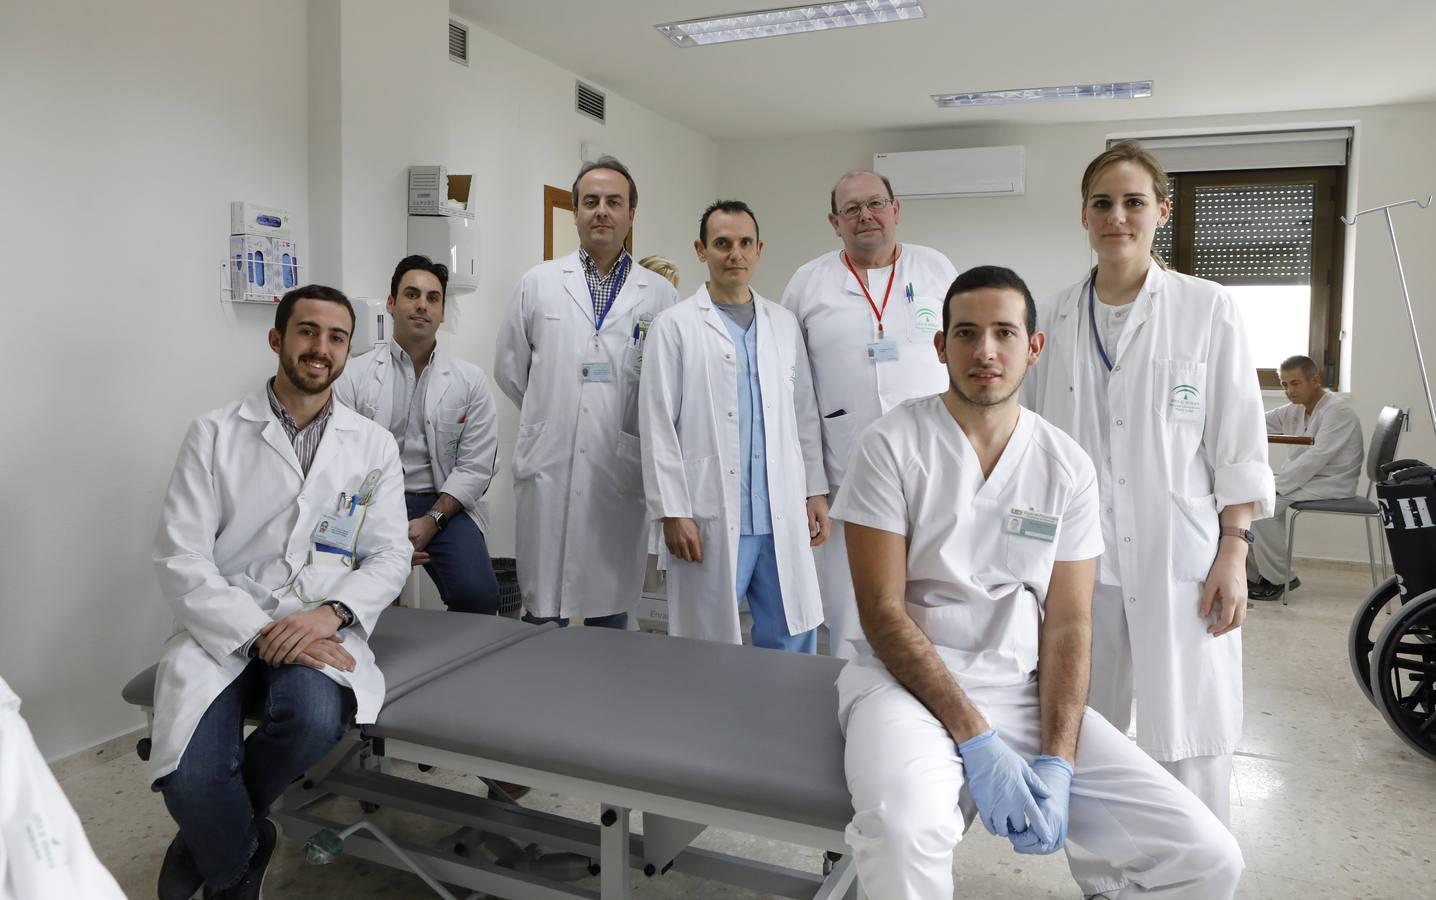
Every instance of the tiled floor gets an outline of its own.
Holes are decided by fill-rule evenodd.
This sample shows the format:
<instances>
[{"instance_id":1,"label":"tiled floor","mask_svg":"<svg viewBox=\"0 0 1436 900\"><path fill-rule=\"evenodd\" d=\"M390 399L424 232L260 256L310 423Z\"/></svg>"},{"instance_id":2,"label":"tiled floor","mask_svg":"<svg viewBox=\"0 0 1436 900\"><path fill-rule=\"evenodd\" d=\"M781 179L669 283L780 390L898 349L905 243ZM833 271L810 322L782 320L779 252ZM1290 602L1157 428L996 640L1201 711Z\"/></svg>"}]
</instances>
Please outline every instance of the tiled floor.
<instances>
[{"instance_id":1,"label":"tiled floor","mask_svg":"<svg viewBox=\"0 0 1436 900\"><path fill-rule=\"evenodd\" d=\"M1249 867L1238 895L1243 900L1374 898L1436 898L1436 763L1410 750L1389 729L1357 687L1348 668L1345 644L1351 613L1370 588L1364 568L1308 565L1301 569L1303 585L1290 606L1262 605L1252 610L1245 631L1247 700L1245 736L1234 766L1233 826ZM68 776L61 782L84 821L96 851L132 898L154 897L154 876L173 829L160 798L144 785L141 764L130 754ZM1022 857L978 828L971 832L956 853L959 897L1044 898L1077 898L1062 857ZM431 898L417 877L346 857L327 867L308 866L298 842L282 842L266 890L268 898ZM699 838L700 845L814 871L820 862L813 851L713 830ZM757 895L672 874L653 880L638 878L636 898L743 898ZM382 810L378 818L416 840L440 837L444 829ZM597 813L548 794L524 801L537 807L591 818ZM422 777L441 784L475 787L476 779L434 772Z\"/></svg>"}]
</instances>

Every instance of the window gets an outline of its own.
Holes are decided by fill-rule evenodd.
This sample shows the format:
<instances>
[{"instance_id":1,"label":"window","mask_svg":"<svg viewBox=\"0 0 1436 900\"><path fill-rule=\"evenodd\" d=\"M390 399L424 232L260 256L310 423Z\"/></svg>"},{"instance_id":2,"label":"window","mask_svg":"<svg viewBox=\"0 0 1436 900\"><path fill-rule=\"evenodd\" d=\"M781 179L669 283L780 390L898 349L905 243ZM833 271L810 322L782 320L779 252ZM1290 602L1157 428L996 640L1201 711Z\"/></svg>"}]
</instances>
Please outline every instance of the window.
<instances>
[{"instance_id":1,"label":"window","mask_svg":"<svg viewBox=\"0 0 1436 900\"><path fill-rule=\"evenodd\" d=\"M1174 270L1226 285L1240 308L1263 388L1279 388L1276 366L1292 354L1309 354L1322 370L1328 387L1337 387L1342 309L1343 215L1350 128L1329 129L1137 138L1162 161L1170 174L1169 191L1173 205L1171 221L1157 232L1153 247Z\"/></svg>"},{"instance_id":2,"label":"window","mask_svg":"<svg viewBox=\"0 0 1436 900\"><path fill-rule=\"evenodd\" d=\"M1263 388L1279 388L1276 368L1283 359L1296 354L1310 355L1321 369L1329 386L1336 387L1340 353L1342 228L1338 227L1344 193L1344 166L1180 173L1172 177L1173 212L1169 224L1159 232L1155 247L1175 270L1226 285L1241 311Z\"/></svg>"}]
</instances>

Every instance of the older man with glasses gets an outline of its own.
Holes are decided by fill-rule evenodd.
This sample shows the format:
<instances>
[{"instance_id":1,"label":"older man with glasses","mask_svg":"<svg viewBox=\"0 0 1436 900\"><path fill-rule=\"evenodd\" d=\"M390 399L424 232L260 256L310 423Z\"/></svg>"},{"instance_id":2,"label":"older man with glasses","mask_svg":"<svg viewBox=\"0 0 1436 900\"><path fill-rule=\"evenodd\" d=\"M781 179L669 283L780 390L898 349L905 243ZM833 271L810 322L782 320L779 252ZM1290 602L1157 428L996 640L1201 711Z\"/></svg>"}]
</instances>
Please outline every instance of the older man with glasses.
<instances>
[{"instance_id":1,"label":"older man with glasses","mask_svg":"<svg viewBox=\"0 0 1436 900\"><path fill-rule=\"evenodd\" d=\"M897 243L896 234L901 208L887 179L869 171L855 171L842 176L831 191L829 222L844 248L824 254L799 268L782 295L782 304L796 315L808 350L821 419L826 475L833 497L842 484L852 445L870 423L908 399L941 393L949 387L946 371L934 348L934 334L940 331L943 299L957 272L944 254L924 246ZM831 656L854 657L863 638L858 619L841 522L835 521L829 541L815 551Z\"/></svg>"}]
</instances>

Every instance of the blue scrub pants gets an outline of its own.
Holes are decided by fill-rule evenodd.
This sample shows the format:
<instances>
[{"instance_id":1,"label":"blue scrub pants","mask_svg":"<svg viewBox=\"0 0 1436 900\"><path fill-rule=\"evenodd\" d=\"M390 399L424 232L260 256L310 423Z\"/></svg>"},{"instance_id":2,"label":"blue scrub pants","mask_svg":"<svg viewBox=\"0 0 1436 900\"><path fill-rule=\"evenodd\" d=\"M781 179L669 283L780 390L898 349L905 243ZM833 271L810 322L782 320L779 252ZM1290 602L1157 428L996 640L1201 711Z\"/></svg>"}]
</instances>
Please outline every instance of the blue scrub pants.
<instances>
[{"instance_id":1,"label":"blue scrub pants","mask_svg":"<svg viewBox=\"0 0 1436 900\"><path fill-rule=\"evenodd\" d=\"M499 589L483 533L466 511L462 511L449 520L444 529L436 534L424 549L430 554L430 562L424 566L438 590L441 600L450 611L496 615L499 604ZM410 521L424 515L437 503L438 493L405 493L405 499Z\"/></svg>"},{"instance_id":2,"label":"blue scrub pants","mask_svg":"<svg viewBox=\"0 0 1436 900\"><path fill-rule=\"evenodd\" d=\"M752 641L754 646L810 654L816 653L816 628L797 635L790 635L787 629L773 537L772 533L761 535L741 535L739 540L736 591L740 609L745 599L753 616Z\"/></svg>"}]
</instances>

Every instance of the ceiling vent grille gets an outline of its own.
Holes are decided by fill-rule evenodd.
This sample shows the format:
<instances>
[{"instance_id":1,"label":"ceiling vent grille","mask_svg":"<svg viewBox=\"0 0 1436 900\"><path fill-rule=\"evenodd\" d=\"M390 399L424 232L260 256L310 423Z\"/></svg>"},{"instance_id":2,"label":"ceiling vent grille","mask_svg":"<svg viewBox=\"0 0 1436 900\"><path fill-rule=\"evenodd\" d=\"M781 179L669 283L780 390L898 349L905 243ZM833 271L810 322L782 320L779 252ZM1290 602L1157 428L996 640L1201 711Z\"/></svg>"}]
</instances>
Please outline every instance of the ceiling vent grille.
<instances>
[{"instance_id":1,"label":"ceiling vent grille","mask_svg":"<svg viewBox=\"0 0 1436 900\"><path fill-rule=\"evenodd\" d=\"M580 81L575 83L575 110L580 113L594 119L600 123L604 123L606 114L606 96L603 92Z\"/></svg>"},{"instance_id":2,"label":"ceiling vent grille","mask_svg":"<svg viewBox=\"0 0 1436 900\"><path fill-rule=\"evenodd\" d=\"M469 33L468 26L450 19L448 32L449 52L449 59L454 62L465 65L469 64L469 48L468 43Z\"/></svg>"}]
</instances>

